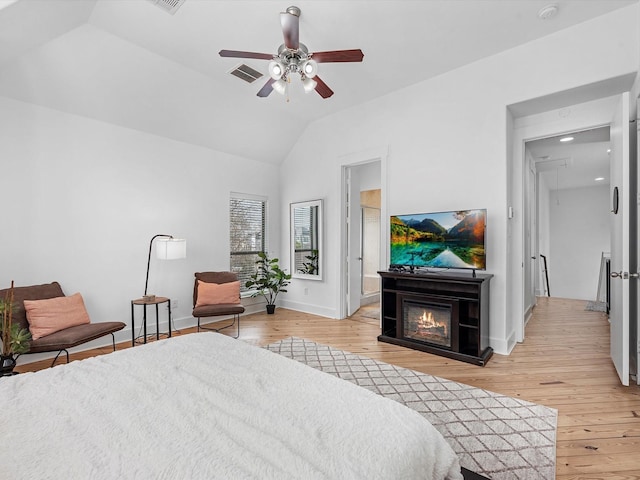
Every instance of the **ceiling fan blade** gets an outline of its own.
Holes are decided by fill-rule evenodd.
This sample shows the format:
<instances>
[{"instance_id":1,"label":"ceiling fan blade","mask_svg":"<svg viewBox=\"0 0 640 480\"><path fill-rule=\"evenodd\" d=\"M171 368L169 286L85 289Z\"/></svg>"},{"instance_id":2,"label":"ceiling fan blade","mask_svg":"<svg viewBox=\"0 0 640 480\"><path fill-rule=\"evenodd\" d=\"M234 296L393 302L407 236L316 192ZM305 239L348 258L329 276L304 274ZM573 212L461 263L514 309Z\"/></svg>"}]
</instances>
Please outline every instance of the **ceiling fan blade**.
<instances>
[{"instance_id":1,"label":"ceiling fan blade","mask_svg":"<svg viewBox=\"0 0 640 480\"><path fill-rule=\"evenodd\" d=\"M250 52L243 51L227 50L220 50L219 55L222 57L245 58L252 58L257 59L272 60L274 56L270 54Z\"/></svg>"},{"instance_id":2,"label":"ceiling fan blade","mask_svg":"<svg viewBox=\"0 0 640 480\"><path fill-rule=\"evenodd\" d=\"M334 93L317 75L313 78L315 80L317 84L315 88L319 95L326 99L327 98L331 97Z\"/></svg>"},{"instance_id":3,"label":"ceiling fan blade","mask_svg":"<svg viewBox=\"0 0 640 480\"><path fill-rule=\"evenodd\" d=\"M299 46L299 14L296 15L287 11L280 14L285 46L289 49L294 50L298 50Z\"/></svg>"},{"instance_id":4,"label":"ceiling fan blade","mask_svg":"<svg viewBox=\"0 0 640 480\"><path fill-rule=\"evenodd\" d=\"M269 78L268 80L260 90L257 94L258 97L267 97L273 90L273 86L272 86L275 81L273 78Z\"/></svg>"},{"instance_id":5,"label":"ceiling fan blade","mask_svg":"<svg viewBox=\"0 0 640 480\"><path fill-rule=\"evenodd\" d=\"M312 54L312 59L319 63L338 62L362 62L364 55L361 49L352 49L350 50L340 50L320 52L316 52Z\"/></svg>"}]
</instances>

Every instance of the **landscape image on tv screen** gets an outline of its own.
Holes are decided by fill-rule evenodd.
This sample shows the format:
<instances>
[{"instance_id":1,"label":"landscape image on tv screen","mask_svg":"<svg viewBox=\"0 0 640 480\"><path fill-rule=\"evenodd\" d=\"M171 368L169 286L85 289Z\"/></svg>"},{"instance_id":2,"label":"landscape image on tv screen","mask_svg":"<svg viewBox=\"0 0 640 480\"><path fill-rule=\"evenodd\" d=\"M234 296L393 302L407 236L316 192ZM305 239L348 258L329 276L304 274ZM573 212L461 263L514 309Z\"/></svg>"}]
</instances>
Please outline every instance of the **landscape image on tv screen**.
<instances>
[{"instance_id":1,"label":"landscape image on tv screen","mask_svg":"<svg viewBox=\"0 0 640 480\"><path fill-rule=\"evenodd\" d=\"M390 265L419 267L470 269L486 270L485 243L486 209L468 210L391 216L390 222Z\"/></svg>"}]
</instances>

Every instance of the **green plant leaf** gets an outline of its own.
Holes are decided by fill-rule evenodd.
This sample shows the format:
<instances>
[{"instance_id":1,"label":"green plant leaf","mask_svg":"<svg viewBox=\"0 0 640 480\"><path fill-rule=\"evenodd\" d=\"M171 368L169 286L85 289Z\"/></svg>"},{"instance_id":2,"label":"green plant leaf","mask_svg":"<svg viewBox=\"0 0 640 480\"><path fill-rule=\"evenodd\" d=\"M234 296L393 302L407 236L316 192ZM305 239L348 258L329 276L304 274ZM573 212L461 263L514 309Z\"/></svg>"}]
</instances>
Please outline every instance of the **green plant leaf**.
<instances>
[{"instance_id":1,"label":"green plant leaf","mask_svg":"<svg viewBox=\"0 0 640 480\"><path fill-rule=\"evenodd\" d=\"M19 324L15 323L11 325L10 344L10 348L11 352L16 354L28 352L30 348L31 334L27 329L21 328Z\"/></svg>"},{"instance_id":2,"label":"green plant leaf","mask_svg":"<svg viewBox=\"0 0 640 480\"><path fill-rule=\"evenodd\" d=\"M256 261L257 269L256 273L250 276L250 280L245 281L245 287L249 288L256 287L256 291L253 296L262 295L268 304L275 304L278 293L287 291L282 287L286 287L290 283L291 275L283 271L278 264L278 258L269 258L268 254L264 252L258 252L259 259Z\"/></svg>"}]
</instances>

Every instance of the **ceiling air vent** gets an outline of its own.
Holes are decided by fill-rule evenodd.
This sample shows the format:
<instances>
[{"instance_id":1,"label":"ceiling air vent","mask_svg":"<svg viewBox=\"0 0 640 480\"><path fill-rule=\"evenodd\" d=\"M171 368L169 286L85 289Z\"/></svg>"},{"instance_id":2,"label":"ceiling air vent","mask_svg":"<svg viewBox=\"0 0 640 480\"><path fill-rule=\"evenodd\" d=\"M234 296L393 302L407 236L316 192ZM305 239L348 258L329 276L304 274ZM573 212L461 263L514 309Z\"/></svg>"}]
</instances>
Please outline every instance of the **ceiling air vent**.
<instances>
[{"instance_id":1,"label":"ceiling air vent","mask_svg":"<svg viewBox=\"0 0 640 480\"><path fill-rule=\"evenodd\" d=\"M163 10L172 15L178 10L178 8L187 0L148 0L156 5Z\"/></svg>"},{"instance_id":2,"label":"ceiling air vent","mask_svg":"<svg viewBox=\"0 0 640 480\"><path fill-rule=\"evenodd\" d=\"M568 157L555 159L551 159L547 157L542 157L536 160L536 171L540 172L544 171L548 171L555 170L561 168L565 168L570 167L573 163L573 157Z\"/></svg>"},{"instance_id":3,"label":"ceiling air vent","mask_svg":"<svg viewBox=\"0 0 640 480\"><path fill-rule=\"evenodd\" d=\"M252 83L259 78L263 76L263 74L257 71L245 64L240 64L232 70L229 73L249 83Z\"/></svg>"}]
</instances>

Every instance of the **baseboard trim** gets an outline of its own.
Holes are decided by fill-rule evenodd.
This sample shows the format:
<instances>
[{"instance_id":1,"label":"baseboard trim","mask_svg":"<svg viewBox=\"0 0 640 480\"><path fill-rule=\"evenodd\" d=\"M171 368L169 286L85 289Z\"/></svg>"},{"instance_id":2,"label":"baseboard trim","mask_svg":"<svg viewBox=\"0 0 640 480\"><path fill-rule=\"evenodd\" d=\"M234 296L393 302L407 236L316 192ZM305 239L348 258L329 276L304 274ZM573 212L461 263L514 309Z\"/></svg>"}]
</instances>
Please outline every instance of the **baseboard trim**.
<instances>
[{"instance_id":1,"label":"baseboard trim","mask_svg":"<svg viewBox=\"0 0 640 480\"><path fill-rule=\"evenodd\" d=\"M338 318L337 313L335 309L331 308L299 302L283 301L281 305L284 308L304 313L306 313L334 319Z\"/></svg>"}]
</instances>

